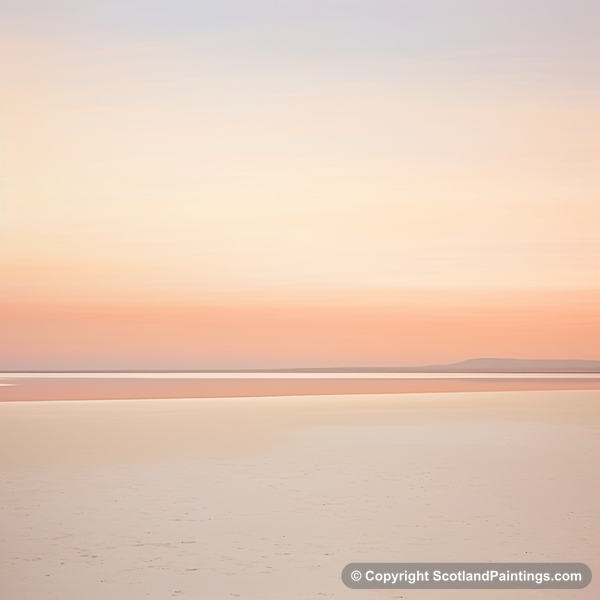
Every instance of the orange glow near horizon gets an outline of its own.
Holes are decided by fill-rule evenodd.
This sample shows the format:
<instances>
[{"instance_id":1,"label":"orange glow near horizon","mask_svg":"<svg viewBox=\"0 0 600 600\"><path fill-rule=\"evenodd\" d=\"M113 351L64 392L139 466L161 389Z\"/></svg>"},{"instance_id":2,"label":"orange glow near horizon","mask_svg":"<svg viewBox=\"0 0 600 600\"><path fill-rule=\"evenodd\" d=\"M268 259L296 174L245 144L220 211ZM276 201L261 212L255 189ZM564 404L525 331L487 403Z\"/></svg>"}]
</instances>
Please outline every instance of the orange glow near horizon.
<instances>
[{"instance_id":1,"label":"orange glow near horizon","mask_svg":"<svg viewBox=\"0 0 600 600\"><path fill-rule=\"evenodd\" d=\"M537 302L526 304L519 297L497 302L492 296L449 300L443 297L441 302L431 293L414 294L411 301L376 306L363 304L311 304L279 299L236 304L231 300L214 305L88 304L42 306L38 304L3 306L5 344L2 359L5 370L22 368L27 365L34 369L63 369L67 366L78 369L191 369L359 366L401 366L450 363L472 357L557 358L570 357L592 359L600 358L596 341L600 335L600 322L597 309L598 296L554 297L537 298Z\"/></svg>"}]
</instances>

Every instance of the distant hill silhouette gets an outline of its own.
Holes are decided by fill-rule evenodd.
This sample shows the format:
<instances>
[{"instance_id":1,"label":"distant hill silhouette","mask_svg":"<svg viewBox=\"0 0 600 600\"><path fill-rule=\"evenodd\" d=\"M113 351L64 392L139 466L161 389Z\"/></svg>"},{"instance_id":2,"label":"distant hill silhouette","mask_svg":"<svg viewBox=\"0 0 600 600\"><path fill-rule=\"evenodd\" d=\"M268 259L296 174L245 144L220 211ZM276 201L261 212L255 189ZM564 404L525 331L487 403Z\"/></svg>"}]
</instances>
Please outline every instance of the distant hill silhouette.
<instances>
[{"instance_id":1,"label":"distant hill silhouette","mask_svg":"<svg viewBox=\"0 0 600 600\"><path fill-rule=\"evenodd\" d=\"M101 370L82 370L10 371L12 373L124 373L233 373L385 373L596 373L600 374L600 360L552 360L497 358L477 358L450 364L403 367L399 366L387 367L306 367L302 368L252 369L153 369Z\"/></svg>"},{"instance_id":2,"label":"distant hill silhouette","mask_svg":"<svg viewBox=\"0 0 600 600\"><path fill-rule=\"evenodd\" d=\"M426 369L437 369L438 371L459 372L600 372L600 361L584 360L544 360L493 358L477 358L463 361L447 365L438 365L421 368Z\"/></svg>"},{"instance_id":3,"label":"distant hill silhouette","mask_svg":"<svg viewBox=\"0 0 600 600\"><path fill-rule=\"evenodd\" d=\"M432 365L413 367L347 367L303 369L289 369L288 372L350 372L409 373L497 373L600 373L600 361L594 360L548 360L497 358L478 358L445 365Z\"/></svg>"}]
</instances>

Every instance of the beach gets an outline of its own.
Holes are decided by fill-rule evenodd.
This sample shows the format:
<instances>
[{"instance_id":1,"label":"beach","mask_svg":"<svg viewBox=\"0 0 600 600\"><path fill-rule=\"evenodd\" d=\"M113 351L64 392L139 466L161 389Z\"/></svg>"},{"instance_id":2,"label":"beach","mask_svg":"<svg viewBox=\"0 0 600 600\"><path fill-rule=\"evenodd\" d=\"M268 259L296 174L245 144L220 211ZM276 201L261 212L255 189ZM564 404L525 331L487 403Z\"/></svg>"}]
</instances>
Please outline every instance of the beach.
<instances>
[{"instance_id":1,"label":"beach","mask_svg":"<svg viewBox=\"0 0 600 600\"><path fill-rule=\"evenodd\" d=\"M600 478L596 466L600 450L600 390L479 391L207 398L0 402L0 466L2 471L0 597L12 600L136 599L185 598L203 599L408 598L430 599L489 598L597 598L597 579L583 590L350 590L341 582L340 572L349 562L584 562L597 574L600 570Z\"/></svg>"}]
</instances>

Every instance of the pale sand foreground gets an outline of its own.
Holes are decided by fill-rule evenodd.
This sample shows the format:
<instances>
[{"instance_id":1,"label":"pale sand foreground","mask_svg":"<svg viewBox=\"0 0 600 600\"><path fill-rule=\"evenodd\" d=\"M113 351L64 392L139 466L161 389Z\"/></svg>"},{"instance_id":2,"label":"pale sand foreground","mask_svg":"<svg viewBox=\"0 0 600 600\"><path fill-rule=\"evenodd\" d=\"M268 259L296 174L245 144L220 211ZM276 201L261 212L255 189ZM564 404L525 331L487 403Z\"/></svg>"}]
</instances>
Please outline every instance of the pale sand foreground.
<instances>
[{"instance_id":1,"label":"pale sand foreground","mask_svg":"<svg viewBox=\"0 0 600 600\"><path fill-rule=\"evenodd\" d=\"M600 455L600 391L547 391L248 399L0 403L0 457L2 473L0 572L0 597L8 600L157 599L174 597L200 599L409 598L421 599L504 598L597 598L600 594L600 479L597 466ZM339 578L343 566L352 561L427 562L436 561L587 562L596 578L584 590L393 590L375 591L346 589Z\"/></svg>"}]
</instances>

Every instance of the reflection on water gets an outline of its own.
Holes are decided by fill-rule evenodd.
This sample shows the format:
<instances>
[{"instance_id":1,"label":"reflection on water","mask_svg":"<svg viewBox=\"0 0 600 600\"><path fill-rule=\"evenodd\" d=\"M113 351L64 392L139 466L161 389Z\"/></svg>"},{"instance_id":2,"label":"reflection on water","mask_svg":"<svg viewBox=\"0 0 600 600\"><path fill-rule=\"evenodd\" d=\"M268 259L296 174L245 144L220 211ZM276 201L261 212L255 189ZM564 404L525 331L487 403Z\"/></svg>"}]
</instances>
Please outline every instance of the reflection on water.
<instances>
[{"instance_id":1,"label":"reflection on water","mask_svg":"<svg viewBox=\"0 0 600 600\"><path fill-rule=\"evenodd\" d=\"M0 388L0 401L155 399L160 398L202 398L369 394L390 394L456 392L566 390L600 389L600 374L373 374L357 373L353 374L227 373L147 373L75 374L61 373L12 376L4 376L4 383L13 384Z\"/></svg>"}]
</instances>

